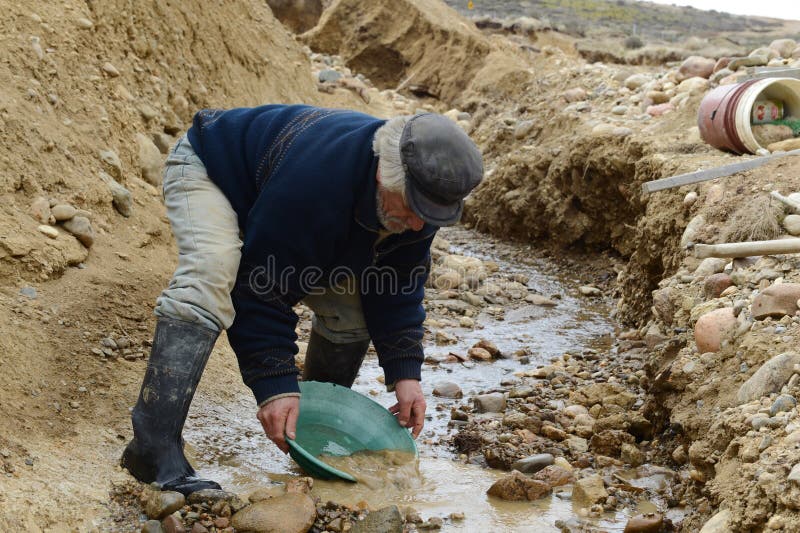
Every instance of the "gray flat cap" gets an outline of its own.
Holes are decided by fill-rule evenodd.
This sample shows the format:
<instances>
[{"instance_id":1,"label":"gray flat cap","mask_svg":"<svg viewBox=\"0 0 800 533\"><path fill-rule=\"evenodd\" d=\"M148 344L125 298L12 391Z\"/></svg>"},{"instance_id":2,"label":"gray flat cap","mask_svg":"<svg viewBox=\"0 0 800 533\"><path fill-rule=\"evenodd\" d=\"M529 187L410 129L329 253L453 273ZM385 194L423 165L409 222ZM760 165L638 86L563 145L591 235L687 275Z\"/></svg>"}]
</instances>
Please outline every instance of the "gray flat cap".
<instances>
[{"instance_id":1,"label":"gray flat cap","mask_svg":"<svg viewBox=\"0 0 800 533\"><path fill-rule=\"evenodd\" d=\"M438 226L448 226L458 222L463 211L464 199L480 182L483 176L483 166L481 153L475 144L455 122L439 114L428 113L414 116L405 124L400 141L400 153L406 176L406 197L409 207L425 222Z\"/></svg>"}]
</instances>

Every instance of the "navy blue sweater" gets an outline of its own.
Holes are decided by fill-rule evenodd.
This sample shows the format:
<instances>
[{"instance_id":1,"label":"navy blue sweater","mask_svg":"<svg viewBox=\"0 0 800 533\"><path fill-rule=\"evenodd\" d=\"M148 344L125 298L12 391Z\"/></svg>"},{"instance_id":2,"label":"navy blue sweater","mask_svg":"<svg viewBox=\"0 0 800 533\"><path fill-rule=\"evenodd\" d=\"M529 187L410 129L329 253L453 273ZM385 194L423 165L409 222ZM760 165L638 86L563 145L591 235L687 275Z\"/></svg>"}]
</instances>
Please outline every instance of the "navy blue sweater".
<instances>
[{"instance_id":1,"label":"navy blue sweater","mask_svg":"<svg viewBox=\"0 0 800 533\"><path fill-rule=\"evenodd\" d=\"M377 159L372 150L373 134L385 121L361 113L304 106L269 105L255 108L199 111L187 136L211 178L231 202L244 235L241 264L232 297L237 317L227 333L237 357L244 382L252 389L258 403L276 394L299 391L294 356L297 352L295 330L297 318L292 308L315 286L329 286L339 272L352 272L358 277L365 320L388 385L405 378L420 379L424 312L422 303L430 262L430 246L437 228L426 224L419 232L407 231L378 241L379 224L376 208L376 179ZM394 276L395 283L387 283L385 275Z\"/></svg>"}]
</instances>

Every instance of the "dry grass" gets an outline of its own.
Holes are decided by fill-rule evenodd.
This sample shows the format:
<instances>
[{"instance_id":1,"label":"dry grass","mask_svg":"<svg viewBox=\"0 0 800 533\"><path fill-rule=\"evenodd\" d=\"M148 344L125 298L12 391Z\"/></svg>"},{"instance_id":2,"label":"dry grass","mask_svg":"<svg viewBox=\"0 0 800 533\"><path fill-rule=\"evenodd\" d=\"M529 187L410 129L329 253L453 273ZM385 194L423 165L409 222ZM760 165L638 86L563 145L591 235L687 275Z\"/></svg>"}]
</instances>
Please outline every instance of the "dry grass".
<instances>
[{"instance_id":1,"label":"dry grass","mask_svg":"<svg viewBox=\"0 0 800 533\"><path fill-rule=\"evenodd\" d=\"M780 220L784 213L783 205L769 197L760 197L747 202L741 205L726 222L721 233L723 243L766 240L777 238L781 233Z\"/></svg>"}]
</instances>

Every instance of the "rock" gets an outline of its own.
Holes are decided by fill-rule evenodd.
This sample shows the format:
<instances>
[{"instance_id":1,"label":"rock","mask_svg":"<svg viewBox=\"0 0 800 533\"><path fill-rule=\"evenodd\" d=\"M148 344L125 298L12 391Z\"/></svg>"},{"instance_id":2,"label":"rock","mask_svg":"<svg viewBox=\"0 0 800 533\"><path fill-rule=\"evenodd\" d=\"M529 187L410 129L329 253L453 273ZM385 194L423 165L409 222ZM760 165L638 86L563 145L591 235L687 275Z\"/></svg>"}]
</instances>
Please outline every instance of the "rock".
<instances>
[{"instance_id":1,"label":"rock","mask_svg":"<svg viewBox=\"0 0 800 533\"><path fill-rule=\"evenodd\" d=\"M589 449L596 454L611 457L620 457L622 445L626 443L631 444L635 443L635 438L629 433L623 430L607 429L592 435L589 444Z\"/></svg>"},{"instance_id":2,"label":"rock","mask_svg":"<svg viewBox=\"0 0 800 533\"><path fill-rule=\"evenodd\" d=\"M71 205L67 204L58 204L51 208L51 211L53 216L57 222L61 222L72 219L77 213L77 209Z\"/></svg>"},{"instance_id":3,"label":"rock","mask_svg":"<svg viewBox=\"0 0 800 533\"><path fill-rule=\"evenodd\" d=\"M173 137L165 133L161 132L157 132L152 134L152 138L153 142L162 154L165 155L169 153L175 141Z\"/></svg>"},{"instance_id":4,"label":"rock","mask_svg":"<svg viewBox=\"0 0 800 533\"><path fill-rule=\"evenodd\" d=\"M160 186L162 179L161 171L162 167L162 154L158 148L149 137L141 133L136 133L136 142L138 146L139 166L142 179L154 186ZM119 177L115 177L120 181Z\"/></svg>"},{"instance_id":5,"label":"rock","mask_svg":"<svg viewBox=\"0 0 800 533\"><path fill-rule=\"evenodd\" d=\"M570 484L574 482L574 476L571 470L555 464L553 465L549 465L534 474L533 478L546 483L550 488Z\"/></svg>"},{"instance_id":6,"label":"rock","mask_svg":"<svg viewBox=\"0 0 800 533\"><path fill-rule=\"evenodd\" d=\"M112 150L103 150L99 152L100 158L109 174L115 179L122 180L123 174L122 164L117 154Z\"/></svg>"},{"instance_id":7,"label":"rock","mask_svg":"<svg viewBox=\"0 0 800 533\"><path fill-rule=\"evenodd\" d=\"M714 73L708 80L713 84L723 84L722 81L724 79L733 77L734 72L728 68L722 68Z\"/></svg>"},{"instance_id":8,"label":"rock","mask_svg":"<svg viewBox=\"0 0 800 533\"><path fill-rule=\"evenodd\" d=\"M634 516L629 519L626 525L623 533L658 533L660 530L663 523L663 516L657 513L648 513Z\"/></svg>"},{"instance_id":9,"label":"rock","mask_svg":"<svg viewBox=\"0 0 800 533\"><path fill-rule=\"evenodd\" d=\"M462 278L457 271L447 270L436 276L433 283L434 287L440 290L454 290L458 288L462 282Z\"/></svg>"},{"instance_id":10,"label":"rock","mask_svg":"<svg viewBox=\"0 0 800 533\"><path fill-rule=\"evenodd\" d=\"M793 366L800 363L800 354L788 352L777 355L762 365L740 388L737 394L737 403L741 404L760 399L765 396L777 392L783 387L794 372Z\"/></svg>"},{"instance_id":11,"label":"rock","mask_svg":"<svg viewBox=\"0 0 800 533\"><path fill-rule=\"evenodd\" d=\"M721 273L716 273L707 277L704 283L704 292L707 298L712 299L718 298L722 292L733 284L731 278L727 274Z\"/></svg>"},{"instance_id":12,"label":"rock","mask_svg":"<svg viewBox=\"0 0 800 533\"><path fill-rule=\"evenodd\" d=\"M133 201L131 193L123 186L110 176L104 173L101 173L101 177L108 186L112 195L112 203L116 210L124 217L131 217L133 206Z\"/></svg>"},{"instance_id":13,"label":"rock","mask_svg":"<svg viewBox=\"0 0 800 533\"><path fill-rule=\"evenodd\" d=\"M336 70L330 69L324 69L319 72L318 77L319 82L323 83L330 82L336 82L342 78L342 74Z\"/></svg>"},{"instance_id":14,"label":"rock","mask_svg":"<svg viewBox=\"0 0 800 533\"><path fill-rule=\"evenodd\" d=\"M51 226L47 225L38 225L37 230L46 236L52 239L56 239L58 237L59 233L57 229Z\"/></svg>"},{"instance_id":15,"label":"rock","mask_svg":"<svg viewBox=\"0 0 800 533\"><path fill-rule=\"evenodd\" d=\"M512 464L511 468L520 472L530 474L535 473L554 463L554 455L547 453L531 455Z\"/></svg>"},{"instance_id":16,"label":"rock","mask_svg":"<svg viewBox=\"0 0 800 533\"><path fill-rule=\"evenodd\" d=\"M474 407L477 413L500 413L504 411L506 407L506 400L504 394L500 393L492 393L488 394L480 395L474 397L473 400Z\"/></svg>"},{"instance_id":17,"label":"rock","mask_svg":"<svg viewBox=\"0 0 800 533\"><path fill-rule=\"evenodd\" d=\"M531 294L524 299L531 304L543 307L556 307L557 303L551 299L541 295L535 294ZM797 216L800 217L800 215Z\"/></svg>"},{"instance_id":18,"label":"rock","mask_svg":"<svg viewBox=\"0 0 800 533\"><path fill-rule=\"evenodd\" d=\"M165 533L185 533L186 530L180 518L172 514L162 519L161 525Z\"/></svg>"},{"instance_id":19,"label":"rock","mask_svg":"<svg viewBox=\"0 0 800 533\"><path fill-rule=\"evenodd\" d=\"M709 312L701 316L695 324L694 335L698 351L702 353L715 352L719 351L724 341L731 339L736 330L737 320L733 312L733 308L727 307Z\"/></svg>"},{"instance_id":20,"label":"rock","mask_svg":"<svg viewBox=\"0 0 800 533\"><path fill-rule=\"evenodd\" d=\"M765 66L769 60L768 56L764 55L759 55L751 57L741 57L733 58L729 63L727 67L734 72L743 67L760 66Z\"/></svg>"},{"instance_id":21,"label":"rock","mask_svg":"<svg viewBox=\"0 0 800 533\"><path fill-rule=\"evenodd\" d=\"M86 18L82 17L76 19L76 25L81 29L90 29L94 26L92 21Z\"/></svg>"},{"instance_id":22,"label":"rock","mask_svg":"<svg viewBox=\"0 0 800 533\"><path fill-rule=\"evenodd\" d=\"M652 104L660 104L668 102L670 98L667 94L661 91L647 91L646 98L651 101Z\"/></svg>"},{"instance_id":23,"label":"rock","mask_svg":"<svg viewBox=\"0 0 800 533\"><path fill-rule=\"evenodd\" d=\"M463 393L459 385L455 383L451 382L438 382L434 387L433 391L433 395L435 396L447 398L463 398Z\"/></svg>"},{"instance_id":24,"label":"rock","mask_svg":"<svg viewBox=\"0 0 800 533\"><path fill-rule=\"evenodd\" d=\"M468 354L471 359L482 361L492 361L492 355L485 349L477 347L473 347L468 350Z\"/></svg>"},{"instance_id":25,"label":"rock","mask_svg":"<svg viewBox=\"0 0 800 533\"><path fill-rule=\"evenodd\" d=\"M727 262L725 259L710 257L703 260L694 271L694 275L697 277L706 277L723 271Z\"/></svg>"},{"instance_id":26,"label":"rock","mask_svg":"<svg viewBox=\"0 0 800 533\"><path fill-rule=\"evenodd\" d=\"M168 491L151 490L147 496L144 506L145 514L151 519L160 520L182 508L186 503L184 495L178 492Z\"/></svg>"},{"instance_id":27,"label":"rock","mask_svg":"<svg viewBox=\"0 0 800 533\"><path fill-rule=\"evenodd\" d=\"M579 454L587 452L589 448L589 442L584 438L576 436L571 436L564 441L572 452L574 454Z\"/></svg>"},{"instance_id":28,"label":"rock","mask_svg":"<svg viewBox=\"0 0 800 533\"><path fill-rule=\"evenodd\" d=\"M283 533L306 533L314 524L316 517L316 509L313 501L309 496L299 493L288 493L266 500L260 501L247 506L232 515L231 524L235 530L244 532L259 533L271 533L279 531Z\"/></svg>"},{"instance_id":29,"label":"rock","mask_svg":"<svg viewBox=\"0 0 800 533\"><path fill-rule=\"evenodd\" d=\"M698 231L706 225L706 221L704 215L695 215L688 224L682 235L680 243L682 249L686 248L690 242L692 243L696 241L696 235Z\"/></svg>"},{"instance_id":30,"label":"rock","mask_svg":"<svg viewBox=\"0 0 800 533\"><path fill-rule=\"evenodd\" d=\"M611 112L615 115L625 115L628 111L628 107L624 105L617 105L612 108Z\"/></svg>"},{"instance_id":31,"label":"rock","mask_svg":"<svg viewBox=\"0 0 800 533\"><path fill-rule=\"evenodd\" d=\"M709 80L699 77L692 77L683 81L677 86L675 90L677 94L687 94L692 95L701 93L705 91L709 88Z\"/></svg>"},{"instance_id":32,"label":"rock","mask_svg":"<svg viewBox=\"0 0 800 533\"><path fill-rule=\"evenodd\" d=\"M608 496L601 475L593 475L577 480L574 485L572 494L573 500L586 504L592 504L605 501Z\"/></svg>"},{"instance_id":33,"label":"rock","mask_svg":"<svg viewBox=\"0 0 800 533\"><path fill-rule=\"evenodd\" d=\"M759 124L755 125L752 125L751 128L753 135L760 146L764 147L789 139L793 139L793 132L791 128L785 125L767 124Z\"/></svg>"},{"instance_id":34,"label":"rock","mask_svg":"<svg viewBox=\"0 0 800 533\"><path fill-rule=\"evenodd\" d=\"M71 219L63 223L63 227L72 234L87 248L91 248L94 241L94 232L88 218L81 216L76 216Z\"/></svg>"},{"instance_id":35,"label":"rock","mask_svg":"<svg viewBox=\"0 0 800 533\"><path fill-rule=\"evenodd\" d=\"M595 297L602 296L602 292L599 288L591 286L580 286L578 290L582 296Z\"/></svg>"},{"instance_id":36,"label":"rock","mask_svg":"<svg viewBox=\"0 0 800 533\"><path fill-rule=\"evenodd\" d=\"M778 413L785 412L792 410L797 404L797 400L793 396L786 394L782 394L776 398L771 407L769 413L771 417L777 415Z\"/></svg>"},{"instance_id":37,"label":"rock","mask_svg":"<svg viewBox=\"0 0 800 533\"><path fill-rule=\"evenodd\" d=\"M730 510L722 510L716 514L704 524L699 533L728 533L731 531L730 524L732 516Z\"/></svg>"},{"instance_id":38,"label":"rock","mask_svg":"<svg viewBox=\"0 0 800 533\"><path fill-rule=\"evenodd\" d=\"M650 77L644 74L634 74L625 79L623 83L624 86L631 90L635 90L639 88L650 81Z\"/></svg>"},{"instance_id":39,"label":"rock","mask_svg":"<svg viewBox=\"0 0 800 533\"><path fill-rule=\"evenodd\" d=\"M110 77L114 78L120 76L120 72L114 65L109 62L105 62L101 67L102 71L106 73Z\"/></svg>"},{"instance_id":40,"label":"rock","mask_svg":"<svg viewBox=\"0 0 800 533\"><path fill-rule=\"evenodd\" d=\"M161 522L157 520L148 520L142 525L141 533L165 533L161 525Z\"/></svg>"},{"instance_id":41,"label":"rock","mask_svg":"<svg viewBox=\"0 0 800 533\"><path fill-rule=\"evenodd\" d=\"M437 330L434 336L436 345L441 345L454 344L457 342L457 338L452 334L448 332L441 330Z\"/></svg>"},{"instance_id":42,"label":"rock","mask_svg":"<svg viewBox=\"0 0 800 533\"><path fill-rule=\"evenodd\" d=\"M294 493L309 494L313 487L314 481L312 477L304 476L297 478L293 478L286 481L285 486L286 493Z\"/></svg>"},{"instance_id":43,"label":"rock","mask_svg":"<svg viewBox=\"0 0 800 533\"><path fill-rule=\"evenodd\" d=\"M191 493L188 497L188 504L197 504L208 503L213 505L219 502L223 502L228 503L233 512L237 512L247 505L237 494L218 489L205 489ZM117 342L119 343L119 338Z\"/></svg>"},{"instance_id":44,"label":"rock","mask_svg":"<svg viewBox=\"0 0 800 533\"><path fill-rule=\"evenodd\" d=\"M36 299L37 297L37 292L35 288L34 287L26 286L27 287L22 287L19 292L20 294L27 297L31 299Z\"/></svg>"},{"instance_id":45,"label":"rock","mask_svg":"<svg viewBox=\"0 0 800 533\"><path fill-rule=\"evenodd\" d=\"M754 298L751 305L751 310L753 317L757 320L761 320L767 317L779 318L788 315L793 315L798 310L797 301L800 296L800 284L794 283L782 283L769 286Z\"/></svg>"},{"instance_id":46,"label":"rock","mask_svg":"<svg viewBox=\"0 0 800 533\"><path fill-rule=\"evenodd\" d=\"M794 214L790 214L783 219L782 224L785 230L791 235L796 236L800 236L800 215Z\"/></svg>"},{"instance_id":47,"label":"rock","mask_svg":"<svg viewBox=\"0 0 800 533\"><path fill-rule=\"evenodd\" d=\"M787 480L796 484L800 485L800 463L794 465L789 474Z\"/></svg>"},{"instance_id":48,"label":"rock","mask_svg":"<svg viewBox=\"0 0 800 533\"><path fill-rule=\"evenodd\" d=\"M29 212L34 219L42 224L48 224L50 220L51 214L50 203L45 197L37 197L31 204Z\"/></svg>"},{"instance_id":49,"label":"rock","mask_svg":"<svg viewBox=\"0 0 800 533\"><path fill-rule=\"evenodd\" d=\"M767 148L770 152L787 151L791 151L796 149L800 149L800 138L794 138L770 144Z\"/></svg>"},{"instance_id":50,"label":"rock","mask_svg":"<svg viewBox=\"0 0 800 533\"><path fill-rule=\"evenodd\" d=\"M674 110L674 105L671 103L663 103L665 104L652 105L647 107L645 112L649 115L655 117L661 116L665 114Z\"/></svg>"},{"instance_id":51,"label":"rock","mask_svg":"<svg viewBox=\"0 0 800 533\"><path fill-rule=\"evenodd\" d=\"M502 478L494 483L487 491L488 495L511 501L535 501L551 493L551 488L544 482L530 478L517 471L512 471L510 475Z\"/></svg>"},{"instance_id":52,"label":"rock","mask_svg":"<svg viewBox=\"0 0 800 533\"><path fill-rule=\"evenodd\" d=\"M653 309L657 317L660 318L663 323L669 326L673 321L676 309L672 299L674 290L670 287L665 287L653 292Z\"/></svg>"},{"instance_id":53,"label":"rock","mask_svg":"<svg viewBox=\"0 0 800 533\"><path fill-rule=\"evenodd\" d=\"M349 533L403 533L403 518L397 506L392 505L368 513L364 520L356 521Z\"/></svg>"},{"instance_id":54,"label":"rock","mask_svg":"<svg viewBox=\"0 0 800 533\"><path fill-rule=\"evenodd\" d=\"M641 450L633 444L629 443L622 443L620 457L623 462L629 464L633 467L637 467L644 463L645 457Z\"/></svg>"},{"instance_id":55,"label":"rock","mask_svg":"<svg viewBox=\"0 0 800 533\"><path fill-rule=\"evenodd\" d=\"M514 137L519 140L524 138L528 136L535 126L535 122L532 120L524 120L517 123L514 130Z\"/></svg>"},{"instance_id":56,"label":"rock","mask_svg":"<svg viewBox=\"0 0 800 533\"><path fill-rule=\"evenodd\" d=\"M501 353L497 346L492 342L486 339L482 339L474 345L473 348L478 348L482 349L486 351L490 354L492 358L500 357Z\"/></svg>"},{"instance_id":57,"label":"rock","mask_svg":"<svg viewBox=\"0 0 800 533\"><path fill-rule=\"evenodd\" d=\"M579 87L577 88L573 88L568 90L563 93L563 96L566 101L570 103L586 100L587 94L585 90Z\"/></svg>"},{"instance_id":58,"label":"rock","mask_svg":"<svg viewBox=\"0 0 800 533\"><path fill-rule=\"evenodd\" d=\"M676 79L679 83L685 80L693 77L708 78L714 71L716 60L699 56L690 56L684 60L680 67L679 67Z\"/></svg>"},{"instance_id":59,"label":"rock","mask_svg":"<svg viewBox=\"0 0 800 533\"><path fill-rule=\"evenodd\" d=\"M786 58L791 58L794 51L797 46L797 42L792 39L784 38L786 39L779 39L775 40L770 43L769 48L777 53L779 57Z\"/></svg>"},{"instance_id":60,"label":"rock","mask_svg":"<svg viewBox=\"0 0 800 533\"><path fill-rule=\"evenodd\" d=\"M628 408L635 402L635 397L622 386L618 384L610 383L593 383L589 385L581 387L571 393L569 399L573 402L588 407L598 404L605 405L620 405L621 407Z\"/></svg>"}]
</instances>

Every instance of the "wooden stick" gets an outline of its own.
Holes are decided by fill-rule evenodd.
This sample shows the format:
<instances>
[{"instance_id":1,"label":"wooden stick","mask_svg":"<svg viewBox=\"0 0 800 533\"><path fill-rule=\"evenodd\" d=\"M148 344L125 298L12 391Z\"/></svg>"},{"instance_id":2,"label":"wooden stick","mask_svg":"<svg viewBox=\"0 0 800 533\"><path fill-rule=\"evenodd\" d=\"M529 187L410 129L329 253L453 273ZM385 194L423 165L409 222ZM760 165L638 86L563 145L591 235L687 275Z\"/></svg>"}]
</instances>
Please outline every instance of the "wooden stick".
<instances>
[{"instance_id":1,"label":"wooden stick","mask_svg":"<svg viewBox=\"0 0 800 533\"><path fill-rule=\"evenodd\" d=\"M642 189L644 193L649 193L695 183L706 181L720 177L725 177L746 170L756 168L776 159L792 155L800 155L800 149L778 153L767 156L763 156L746 161L680 175L660 179L647 182L642 185Z\"/></svg>"},{"instance_id":2,"label":"wooden stick","mask_svg":"<svg viewBox=\"0 0 800 533\"><path fill-rule=\"evenodd\" d=\"M722 258L734 258L766 255L800 253L800 238L793 238L789 239L781 239L773 240L718 244L712 245L698 244L694 246L694 257L701 258L715 257Z\"/></svg>"},{"instance_id":3,"label":"wooden stick","mask_svg":"<svg viewBox=\"0 0 800 533\"><path fill-rule=\"evenodd\" d=\"M800 203L797 202L789 198L782 195L777 191L772 191L770 194L771 196L780 202L788 206L796 212L800 212Z\"/></svg>"}]
</instances>

